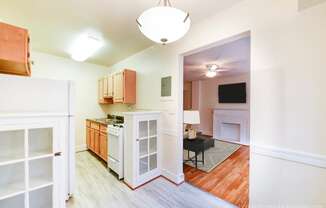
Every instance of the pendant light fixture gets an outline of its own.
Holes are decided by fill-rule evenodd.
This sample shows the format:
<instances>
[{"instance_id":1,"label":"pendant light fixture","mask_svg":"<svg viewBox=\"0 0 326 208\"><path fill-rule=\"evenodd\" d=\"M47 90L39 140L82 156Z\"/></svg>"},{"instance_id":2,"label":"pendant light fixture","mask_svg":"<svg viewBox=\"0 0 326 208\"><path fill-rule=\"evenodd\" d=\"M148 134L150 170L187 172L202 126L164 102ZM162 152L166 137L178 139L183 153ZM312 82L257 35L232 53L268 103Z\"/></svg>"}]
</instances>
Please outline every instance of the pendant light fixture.
<instances>
[{"instance_id":1,"label":"pendant light fixture","mask_svg":"<svg viewBox=\"0 0 326 208\"><path fill-rule=\"evenodd\" d=\"M188 31L190 27L191 21L188 13L173 7L172 6L169 0L160 0L157 6L149 9L143 12L137 20L137 23L140 30L146 37L153 41L158 43L165 44L173 42L183 37Z\"/></svg>"}]
</instances>

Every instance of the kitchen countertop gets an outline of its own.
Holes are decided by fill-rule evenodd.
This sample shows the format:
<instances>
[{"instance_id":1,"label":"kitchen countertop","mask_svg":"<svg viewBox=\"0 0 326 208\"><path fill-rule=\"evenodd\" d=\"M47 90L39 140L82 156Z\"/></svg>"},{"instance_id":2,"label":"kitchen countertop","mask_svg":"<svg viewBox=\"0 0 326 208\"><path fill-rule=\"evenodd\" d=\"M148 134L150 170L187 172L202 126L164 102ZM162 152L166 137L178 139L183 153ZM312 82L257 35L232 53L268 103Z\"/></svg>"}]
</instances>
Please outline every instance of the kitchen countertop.
<instances>
[{"instance_id":1,"label":"kitchen countertop","mask_svg":"<svg viewBox=\"0 0 326 208\"><path fill-rule=\"evenodd\" d=\"M144 110L138 110L134 111L122 112L123 115L136 115L140 114L138 115L145 114L159 114L162 112L158 111Z\"/></svg>"},{"instance_id":2,"label":"kitchen countertop","mask_svg":"<svg viewBox=\"0 0 326 208\"><path fill-rule=\"evenodd\" d=\"M87 119L87 120L101 124L105 125L109 125L110 123L110 121L108 119L104 118L99 118L101 119Z\"/></svg>"}]
</instances>

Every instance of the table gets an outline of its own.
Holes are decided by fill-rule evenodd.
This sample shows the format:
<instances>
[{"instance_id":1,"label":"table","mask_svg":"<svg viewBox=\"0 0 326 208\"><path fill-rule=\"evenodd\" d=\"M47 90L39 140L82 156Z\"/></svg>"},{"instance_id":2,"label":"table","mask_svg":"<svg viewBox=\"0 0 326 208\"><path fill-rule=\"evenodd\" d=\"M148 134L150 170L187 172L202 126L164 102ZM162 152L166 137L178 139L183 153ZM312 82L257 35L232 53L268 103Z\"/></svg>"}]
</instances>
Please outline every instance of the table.
<instances>
[{"instance_id":1,"label":"table","mask_svg":"<svg viewBox=\"0 0 326 208\"><path fill-rule=\"evenodd\" d=\"M187 150L188 152L188 159L184 160L184 162L191 161L191 162L195 162L195 166L197 169L197 164L198 162L202 162L204 165L204 151L208 149L209 148L214 146L214 139L206 137L197 136L195 139L190 139L184 138L183 143L183 149ZM189 153L190 151L195 153L195 161L191 158L189 157ZM200 152L202 153L202 160L198 160L197 157Z\"/></svg>"}]
</instances>

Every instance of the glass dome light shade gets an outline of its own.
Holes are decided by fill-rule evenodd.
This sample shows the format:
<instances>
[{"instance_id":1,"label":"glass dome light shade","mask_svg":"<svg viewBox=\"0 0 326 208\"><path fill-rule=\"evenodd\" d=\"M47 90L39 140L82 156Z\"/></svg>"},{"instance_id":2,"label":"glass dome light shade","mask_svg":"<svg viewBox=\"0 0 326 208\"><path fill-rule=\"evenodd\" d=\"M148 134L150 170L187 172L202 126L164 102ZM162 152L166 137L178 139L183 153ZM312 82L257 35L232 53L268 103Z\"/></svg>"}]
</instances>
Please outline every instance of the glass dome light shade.
<instances>
[{"instance_id":1,"label":"glass dome light shade","mask_svg":"<svg viewBox=\"0 0 326 208\"><path fill-rule=\"evenodd\" d=\"M138 26L141 32L148 38L153 41L158 43L165 44L173 42L183 37L188 31L190 27L191 21L188 14L181 10L172 7L166 6L158 6L149 9L143 12L137 20Z\"/></svg>"},{"instance_id":2,"label":"glass dome light shade","mask_svg":"<svg viewBox=\"0 0 326 208\"><path fill-rule=\"evenodd\" d=\"M215 71L207 71L206 74L207 77L211 78L216 76L217 74L217 72Z\"/></svg>"}]
</instances>

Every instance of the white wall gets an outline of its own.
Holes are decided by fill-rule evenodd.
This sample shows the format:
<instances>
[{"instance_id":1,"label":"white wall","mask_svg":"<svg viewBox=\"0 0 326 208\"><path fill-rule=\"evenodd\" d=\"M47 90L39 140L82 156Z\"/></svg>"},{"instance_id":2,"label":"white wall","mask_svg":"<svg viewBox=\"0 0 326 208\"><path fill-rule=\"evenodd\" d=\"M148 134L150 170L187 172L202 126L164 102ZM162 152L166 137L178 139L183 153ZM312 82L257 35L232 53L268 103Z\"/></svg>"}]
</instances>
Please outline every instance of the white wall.
<instances>
[{"instance_id":1,"label":"white wall","mask_svg":"<svg viewBox=\"0 0 326 208\"><path fill-rule=\"evenodd\" d=\"M107 73L107 67L83 62L76 62L70 59L63 58L43 53L32 51L31 58L34 62L32 69L32 77L44 78L62 80L71 80L75 83L76 89L76 104L75 108L76 116L75 114L76 122L76 150L82 150L86 148L85 123L86 118L100 118L105 116L105 114L98 102L98 93L97 80Z\"/></svg>"},{"instance_id":2,"label":"white wall","mask_svg":"<svg viewBox=\"0 0 326 208\"><path fill-rule=\"evenodd\" d=\"M124 67L130 67L139 70L137 89L138 96L137 101L139 107L163 109L163 123L167 124L163 131L163 165L165 175L176 182L182 179L182 116L182 72L179 68L182 63L178 56L184 53L246 31L250 31L251 37L251 140L253 146L262 147L271 147L263 157L259 151L251 151L250 178L250 203L252 207L289 205L296 206L300 205L310 207L317 204L326 207L326 198L323 194L326 188L326 158L326 132L324 126L326 122L326 101L325 97L326 83L324 79L326 72L324 68L326 61L324 57L326 53L326 3L298 12L298 0L245 0L231 8L194 25L186 37L176 43L165 46L158 45L143 51L125 60L110 69L115 70ZM159 101L159 84L161 75L173 75L173 100L167 102ZM289 161L277 159L274 153L281 148L285 150L279 155ZM312 160L318 160L323 168L316 168ZM301 163L294 162L300 159Z\"/></svg>"},{"instance_id":3,"label":"white wall","mask_svg":"<svg viewBox=\"0 0 326 208\"><path fill-rule=\"evenodd\" d=\"M199 80L195 80L197 81L192 81L192 110L199 110L200 108L200 100L199 98L201 90L201 81Z\"/></svg>"},{"instance_id":4,"label":"white wall","mask_svg":"<svg viewBox=\"0 0 326 208\"><path fill-rule=\"evenodd\" d=\"M249 112L250 106L250 77L249 73L245 74L233 76L218 77L211 79L200 80L194 82L200 82L200 87L199 91L198 96L192 98L197 98L197 102L201 104L199 104L200 117L201 123L199 128L202 133L208 135L213 135L213 113L214 109L225 109L248 110ZM225 84L238 83L241 82L247 82L247 103L243 104L222 104L218 102L218 85Z\"/></svg>"}]
</instances>

